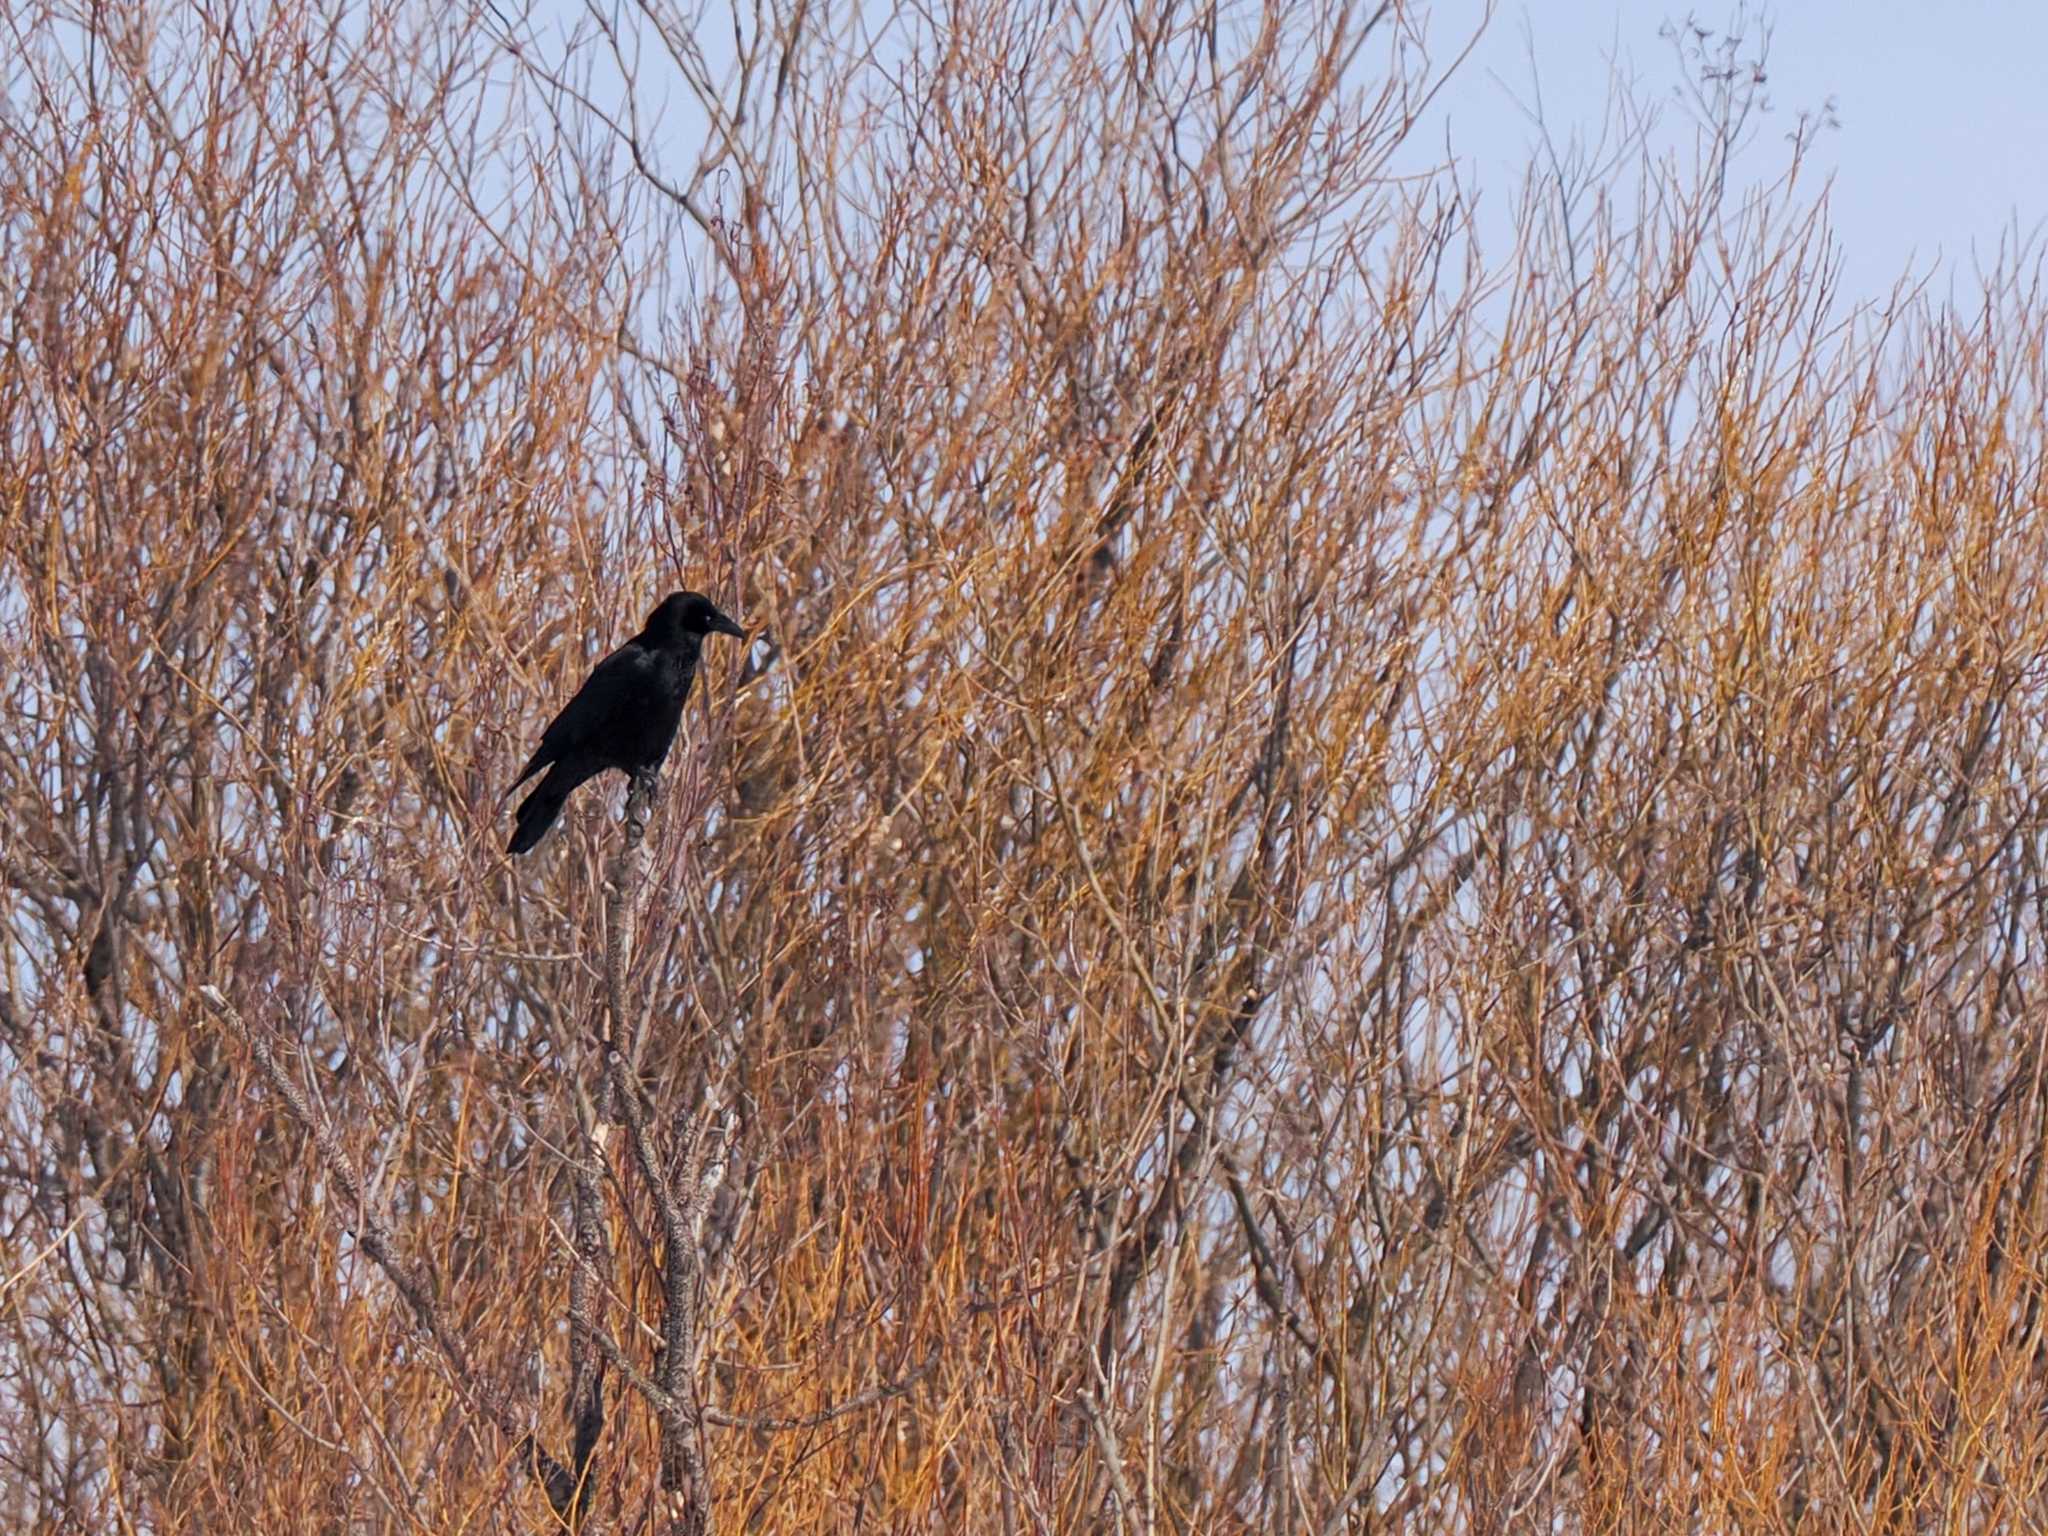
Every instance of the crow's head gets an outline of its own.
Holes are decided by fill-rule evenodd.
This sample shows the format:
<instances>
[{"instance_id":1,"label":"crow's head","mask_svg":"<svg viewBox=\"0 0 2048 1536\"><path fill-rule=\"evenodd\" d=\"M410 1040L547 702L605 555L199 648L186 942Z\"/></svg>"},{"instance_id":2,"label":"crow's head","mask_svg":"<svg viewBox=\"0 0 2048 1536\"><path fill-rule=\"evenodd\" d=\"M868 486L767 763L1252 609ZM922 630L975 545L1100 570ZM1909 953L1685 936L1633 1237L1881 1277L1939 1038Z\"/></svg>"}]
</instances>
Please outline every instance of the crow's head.
<instances>
[{"instance_id":1,"label":"crow's head","mask_svg":"<svg viewBox=\"0 0 2048 1536\"><path fill-rule=\"evenodd\" d=\"M722 634L744 639L745 631L705 596L693 591L681 591L668 595L648 618L646 628L650 634L660 637L692 635Z\"/></svg>"}]
</instances>

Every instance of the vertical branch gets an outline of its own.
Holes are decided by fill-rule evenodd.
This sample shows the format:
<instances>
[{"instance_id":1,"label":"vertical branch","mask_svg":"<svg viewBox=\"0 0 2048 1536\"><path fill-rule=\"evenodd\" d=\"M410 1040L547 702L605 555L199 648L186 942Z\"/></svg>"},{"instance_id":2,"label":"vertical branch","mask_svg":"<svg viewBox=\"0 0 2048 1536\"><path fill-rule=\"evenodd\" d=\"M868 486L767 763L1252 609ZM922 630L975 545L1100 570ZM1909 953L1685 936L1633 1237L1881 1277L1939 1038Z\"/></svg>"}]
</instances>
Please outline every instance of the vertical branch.
<instances>
[{"instance_id":1,"label":"vertical branch","mask_svg":"<svg viewBox=\"0 0 2048 1536\"><path fill-rule=\"evenodd\" d=\"M706 1212L722 1181L736 1119L707 1084L700 1104L678 1112L678 1127L689 1121L681 1163L673 1178L656 1146L637 1072L645 1037L645 1017L627 1003L632 927L644 878L646 825L658 785L654 774L636 775L629 790L621 842L607 866L605 972L608 1006L599 1091L600 1124L588 1141L585 1168L602 1156L604 1128L622 1118L628 1128L637 1166L656 1203L662 1231L662 1349L652 1398L661 1422L661 1480L671 1530L679 1536L706 1536L711 1527L710 1480L704 1438L704 1412L696 1380L700 1343L698 1311L704 1268L701 1240ZM585 1330L581 1347L594 1395L600 1378L591 1354L594 1331ZM601 1399L592 1398L600 1418Z\"/></svg>"},{"instance_id":2,"label":"vertical branch","mask_svg":"<svg viewBox=\"0 0 2048 1536\"><path fill-rule=\"evenodd\" d=\"M638 1024L625 1006L632 934L644 872L644 836L658 781L653 774L635 774L630 782L620 843L606 863L602 968L607 1002L596 1049L585 1054L595 1068L594 1080L577 1084L574 1095L577 1137L573 1171L573 1229L576 1261L570 1275L570 1382L567 1407L573 1428L574 1475L578 1493L573 1527L587 1514L592 1497L591 1462L605 1423L603 1384L605 1364L594 1343L600 1331L602 1298L608 1293L611 1255L603 1191L611 1128L617 1117L618 1076L609 1069L621 1038L637 1042L631 1053L637 1060Z\"/></svg>"},{"instance_id":3,"label":"vertical branch","mask_svg":"<svg viewBox=\"0 0 2048 1536\"><path fill-rule=\"evenodd\" d=\"M577 1528L588 1512L594 1490L590 1466L604 1429L603 1362L592 1341L599 1327L601 1302L607 1294L611 1262L602 1183L609 1132L601 1107L609 1095L609 1078L603 1071L604 1051L594 1052L600 1077L594 1091L580 1083L575 1088L576 1148L572 1171L574 1263L570 1273L570 1382L567 1407L573 1429L572 1462L577 1496L572 1528Z\"/></svg>"},{"instance_id":4,"label":"vertical branch","mask_svg":"<svg viewBox=\"0 0 2048 1536\"><path fill-rule=\"evenodd\" d=\"M659 1394L653 1397L661 1422L661 1482L675 1536L706 1536L710 1529L710 1482L704 1442L704 1412L696 1378L701 1346L698 1313L704 1267L701 1240L705 1214L724 1177L735 1117L709 1088L694 1121L676 1177L671 1179L656 1149L639 1086L616 1051L608 1059L614 1092L629 1131L639 1170L654 1195L661 1223L664 1254L662 1276L662 1353L655 1379Z\"/></svg>"},{"instance_id":5,"label":"vertical branch","mask_svg":"<svg viewBox=\"0 0 2048 1536\"><path fill-rule=\"evenodd\" d=\"M585 1055L595 1066L594 1081L574 1085L573 1095L576 1135L572 1174L574 1264L571 1269L568 1311L570 1317L568 1415L573 1428L573 1471L577 1494L572 1528L580 1527L594 1497L591 1464L605 1425L603 1382L605 1364L593 1342L601 1326L602 1299L608 1293L611 1258L603 1189L610 1127L614 1119L612 1077L605 1067L619 1033L631 1033L624 1006L624 976L630 957L630 932L637 901L646 815L652 794L651 776L635 776L629 791L623 841L608 862L605 893L603 970L606 986L606 1009L596 1048Z\"/></svg>"},{"instance_id":6,"label":"vertical branch","mask_svg":"<svg viewBox=\"0 0 2048 1536\"><path fill-rule=\"evenodd\" d=\"M602 1038L603 1059L620 1050L637 1070L641 1052L641 1018L628 1005L628 975L631 961L633 933L645 871L644 841L648 818L660 783L655 773L633 775L626 802L621 842L606 866L603 969L608 1007ZM609 1075L602 1080L599 1123L611 1124L616 1110L608 1101Z\"/></svg>"}]
</instances>

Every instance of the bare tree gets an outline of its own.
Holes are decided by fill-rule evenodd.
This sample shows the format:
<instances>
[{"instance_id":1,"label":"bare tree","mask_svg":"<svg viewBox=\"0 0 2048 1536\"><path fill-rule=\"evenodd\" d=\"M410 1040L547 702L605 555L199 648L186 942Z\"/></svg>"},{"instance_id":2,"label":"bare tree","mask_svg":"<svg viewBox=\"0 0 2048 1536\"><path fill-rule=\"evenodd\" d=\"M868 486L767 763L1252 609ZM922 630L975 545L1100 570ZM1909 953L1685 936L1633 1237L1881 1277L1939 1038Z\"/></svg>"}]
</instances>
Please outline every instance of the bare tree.
<instances>
[{"instance_id":1,"label":"bare tree","mask_svg":"<svg viewBox=\"0 0 2048 1536\"><path fill-rule=\"evenodd\" d=\"M2043 1524L2042 1177L2043 315L2033 251L2015 250L1967 307L1844 305L1798 144L1754 187L1761 73L1746 42L1679 32L1698 153L1539 151L1512 250L1482 251L1455 171L1416 172L1415 125L1459 51L1414 4L627 8L162 5L16 7L0 122L0 804L0 1518L19 1530L2018 1530ZM744 659L712 658L658 795L589 794L515 871L497 802L547 704L681 576L766 630Z\"/></svg>"}]
</instances>

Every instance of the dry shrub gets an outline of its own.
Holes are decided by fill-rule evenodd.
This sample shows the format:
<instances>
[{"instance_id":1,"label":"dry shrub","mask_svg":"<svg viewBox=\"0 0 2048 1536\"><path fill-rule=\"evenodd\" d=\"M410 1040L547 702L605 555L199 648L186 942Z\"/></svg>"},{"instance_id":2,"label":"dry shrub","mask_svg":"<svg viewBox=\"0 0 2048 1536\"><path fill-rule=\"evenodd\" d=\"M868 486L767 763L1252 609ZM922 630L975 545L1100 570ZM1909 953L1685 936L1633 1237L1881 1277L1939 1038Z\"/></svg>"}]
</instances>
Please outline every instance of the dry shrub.
<instances>
[{"instance_id":1,"label":"dry shrub","mask_svg":"<svg viewBox=\"0 0 2048 1536\"><path fill-rule=\"evenodd\" d=\"M567 33L543 17L377 4L18 8L0 142L4 893L0 1507L12 1529L690 1530L2017 1529L2041 1522L2043 1145L2043 318L2027 262L1994 273L1967 314L1914 299L1852 312L1833 295L1825 221L1796 174L1747 194L1723 186L1753 104L1736 69L1707 70L1699 156L1532 191L1514 251L1489 265L1470 234L1470 188L1393 169L1438 74L1408 6L949 7L849 24L802 6L741 15L731 61L702 56L734 17L593 8ZM765 630L744 658L714 657L638 849L623 853L614 792L586 792L539 854L508 864L499 795L549 708L662 591L687 579ZM664 89L706 114L699 142L654 125Z\"/></svg>"}]
</instances>

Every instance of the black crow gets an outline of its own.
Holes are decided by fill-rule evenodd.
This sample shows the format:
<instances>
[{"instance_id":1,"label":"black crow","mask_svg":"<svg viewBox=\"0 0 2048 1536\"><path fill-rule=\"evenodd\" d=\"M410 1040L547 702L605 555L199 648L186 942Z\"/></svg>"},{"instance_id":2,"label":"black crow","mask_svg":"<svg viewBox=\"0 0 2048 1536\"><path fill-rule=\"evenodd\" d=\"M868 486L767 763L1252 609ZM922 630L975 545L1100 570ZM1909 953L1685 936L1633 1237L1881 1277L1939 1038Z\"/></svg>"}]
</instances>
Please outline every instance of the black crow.
<instances>
[{"instance_id":1,"label":"black crow","mask_svg":"<svg viewBox=\"0 0 2048 1536\"><path fill-rule=\"evenodd\" d=\"M602 660L548 727L513 788L546 766L550 772L519 806L509 852L516 856L533 848L555 821L568 795L586 780L610 768L632 775L651 772L662 764L676 734L697 665L702 638L713 633L745 638L745 631L702 594L686 591L669 594L648 617L643 630Z\"/></svg>"}]
</instances>

